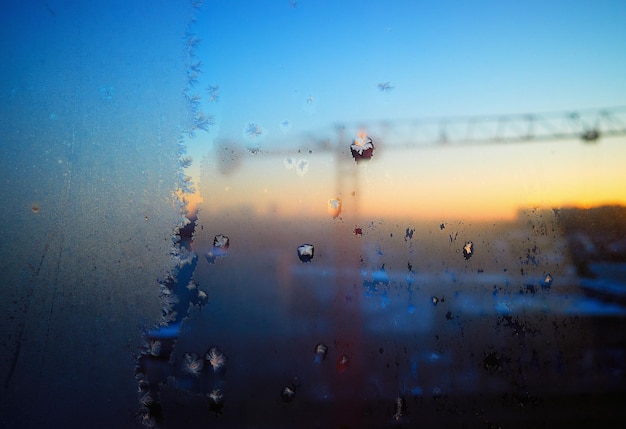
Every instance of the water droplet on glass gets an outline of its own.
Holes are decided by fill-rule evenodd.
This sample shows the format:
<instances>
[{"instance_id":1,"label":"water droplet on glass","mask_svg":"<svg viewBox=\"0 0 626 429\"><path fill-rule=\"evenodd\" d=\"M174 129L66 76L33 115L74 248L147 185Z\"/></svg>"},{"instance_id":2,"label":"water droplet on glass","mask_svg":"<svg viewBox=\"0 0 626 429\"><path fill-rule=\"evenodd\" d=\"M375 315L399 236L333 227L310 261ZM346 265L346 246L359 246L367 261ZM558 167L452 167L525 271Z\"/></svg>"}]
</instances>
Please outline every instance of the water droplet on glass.
<instances>
[{"instance_id":1,"label":"water droplet on glass","mask_svg":"<svg viewBox=\"0 0 626 429\"><path fill-rule=\"evenodd\" d=\"M102 100L109 101L107 100L112 100L114 92L114 90L113 86L103 86L99 89Z\"/></svg>"},{"instance_id":2,"label":"water droplet on glass","mask_svg":"<svg viewBox=\"0 0 626 429\"><path fill-rule=\"evenodd\" d=\"M311 94L309 94L304 101L303 105L303 109L307 114L311 115L316 114L318 101L316 96Z\"/></svg>"},{"instance_id":3,"label":"water droplet on glass","mask_svg":"<svg viewBox=\"0 0 626 429\"><path fill-rule=\"evenodd\" d=\"M411 240L413 237L413 233L414 235L415 230L407 227L406 230L404 240L405 238L405 241Z\"/></svg>"},{"instance_id":4,"label":"water droplet on glass","mask_svg":"<svg viewBox=\"0 0 626 429\"><path fill-rule=\"evenodd\" d=\"M433 304L433 305L437 305L439 302L439 298L435 296L432 296L431 300Z\"/></svg>"},{"instance_id":5,"label":"water droplet on glass","mask_svg":"<svg viewBox=\"0 0 626 429\"><path fill-rule=\"evenodd\" d=\"M311 262L312 259L314 255L314 246L311 244L303 244L297 248L297 251L299 259L303 262Z\"/></svg>"},{"instance_id":6,"label":"water droplet on glass","mask_svg":"<svg viewBox=\"0 0 626 429\"><path fill-rule=\"evenodd\" d=\"M333 218L337 218L341 213L342 209L342 202L340 198L333 198L335 199L330 199L328 202L328 212Z\"/></svg>"},{"instance_id":7,"label":"water droplet on glass","mask_svg":"<svg viewBox=\"0 0 626 429\"><path fill-rule=\"evenodd\" d=\"M214 241L213 244L214 248L227 249L228 249L229 245L229 238L223 234L219 234L214 237Z\"/></svg>"},{"instance_id":8,"label":"water droplet on glass","mask_svg":"<svg viewBox=\"0 0 626 429\"><path fill-rule=\"evenodd\" d=\"M337 372L342 373L348 368L350 361L347 355L345 354L344 354L338 359L337 364Z\"/></svg>"},{"instance_id":9,"label":"water droplet on glass","mask_svg":"<svg viewBox=\"0 0 626 429\"><path fill-rule=\"evenodd\" d=\"M280 124L281 133L286 134L290 131L291 127L291 125L290 121L286 120L283 120Z\"/></svg>"},{"instance_id":10,"label":"water droplet on glass","mask_svg":"<svg viewBox=\"0 0 626 429\"><path fill-rule=\"evenodd\" d=\"M228 250L230 243L229 237L222 234L219 234L214 237L212 250L206 254L206 258L209 263L215 263L216 258L225 256L228 254Z\"/></svg>"},{"instance_id":11,"label":"water droplet on glass","mask_svg":"<svg viewBox=\"0 0 626 429\"><path fill-rule=\"evenodd\" d=\"M301 384L300 380L298 376L294 376L292 380L292 386L294 390L298 388Z\"/></svg>"},{"instance_id":12,"label":"water droplet on glass","mask_svg":"<svg viewBox=\"0 0 626 429\"><path fill-rule=\"evenodd\" d=\"M466 260L468 260L473 256L474 250L473 246L473 242L469 241L465 243L465 245L463 247L463 255Z\"/></svg>"},{"instance_id":13,"label":"water droplet on glass","mask_svg":"<svg viewBox=\"0 0 626 429\"><path fill-rule=\"evenodd\" d=\"M209 406L209 411L213 412L217 415L221 414L222 409L224 404L223 399L223 395L222 391L218 389L214 389L208 394Z\"/></svg>"},{"instance_id":14,"label":"water droplet on glass","mask_svg":"<svg viewBox=\"0 0 626 429\"><path fill-rule=\"evenodd\" d=\"M372 159L374 148L373 140L369 137L364 134L365 133L360 133L358 137L354 139L352 144L350 146L351 153L356 162Z\"/></svg>"},{"instance_id":15,"label":"water droplet on glass","mask_svg":"<svg viewBox=\"0 0 626 429\"><path fill-rule=\"evenodd\" d=\"M544 279L543 281L542 288L546 289L550 288L553 282L553 277L549 274L547 274Z\"/></svg>"},{"instance_id":16,"label":"water droplet on glass","mask_svg":"<svg viewBox=\"0 0 626 429\"><path fill-rule=\"evenodd\" d=\"M296 393L294 388L289 386L285 386L281 391L281 397L283 401L284 402L288 403L292 401L295 396L295 392Z\"/></svg>"},{"instance_id":17,"label":"water droplet on glass","mask_svg":"<svg viewBox=\"0 0 626 429\"><path fill-rule=\"evenodd\" d=\"M434 387L432 392L433 398L433 399L437 400L441 398L442 394L442 390L438 387Z\"/></svg>"},{"instance_id":18,"label":"water droplet on glass","mask_svg":"<svg viewBox=\"0 0 626 429\"><path fill-rule=\"evenodd\" d=\"M318 343L315 348L315 356L314 361L316 364L320 364L325 358L327 354L328 350L328 348L325 344L321 343Z\"/></svg>"}]
</instances>

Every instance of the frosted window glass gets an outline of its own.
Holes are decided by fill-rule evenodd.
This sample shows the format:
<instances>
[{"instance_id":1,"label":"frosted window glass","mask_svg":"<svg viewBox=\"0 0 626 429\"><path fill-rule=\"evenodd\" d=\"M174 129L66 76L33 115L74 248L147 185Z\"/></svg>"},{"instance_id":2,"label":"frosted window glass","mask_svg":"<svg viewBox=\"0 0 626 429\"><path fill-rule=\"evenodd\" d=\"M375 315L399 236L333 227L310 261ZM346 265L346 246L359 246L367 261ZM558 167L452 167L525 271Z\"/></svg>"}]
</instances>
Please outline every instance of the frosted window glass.
<instances>
[{"instance_id":1,"label":"frosted window glass","mask_svg":"<svg viewBox=\"0 0 626 429\"><path fill-rule=\"evenodd\" d=\"M617 422L624 419L626 246L625 144L626 124L624 61L614 54L622 48L624 11L620 6L543 7L540 17L526 6L487 1L478 5L365 2L221 2L30 2L8 6L0 19L0 136L0 315L1 426L11 428L50 427L313 427L535 427Z\"/></svg>"},{"instance_id":2,"label":"frosted window glass","mask_svg":"<svg viewBox=\"0 0 626 429\"><path fill-rule=\"evenodd\" d=\"M181 91L185 84L185 43L182 37L191 15L191 7L175 6L166 2L31 2L4 4L1 21L0 120L1 265L0 372L2 376L1 427L127 427L134 423L137 403L133 356L143 343L143 331L161 318L158 281L172 269L171 251L175 226L182 221L174 192L179 177L178 139L188 120L188 109Z\"/></svg>"}]
</instances>

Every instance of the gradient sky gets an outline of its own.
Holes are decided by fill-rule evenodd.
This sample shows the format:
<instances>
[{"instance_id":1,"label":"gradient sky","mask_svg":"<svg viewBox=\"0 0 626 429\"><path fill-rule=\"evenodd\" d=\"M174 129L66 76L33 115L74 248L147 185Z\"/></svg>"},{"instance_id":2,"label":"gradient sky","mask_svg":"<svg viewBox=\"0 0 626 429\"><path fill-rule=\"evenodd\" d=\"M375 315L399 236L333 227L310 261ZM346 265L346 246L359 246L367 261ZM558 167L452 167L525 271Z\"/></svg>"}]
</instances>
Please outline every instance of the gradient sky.
<instances>
[{"instance_id":1,"label":"gradient sky","mask_svg":"<svg viewBox=\"0 0 626 429\"><path fill-rule=\"evenodd\" d=\"M381 120L494 114L535 113L626 105L626 55L623 44L626 39L626 3L621 1L543 2L486 1L470 2L299 1L294 7L287 1L206 1L192 30L203 40L196 53L205 65L198 89L204 97L203 109L216 116L217 124L209 134L203 134L188 143L194 159L215 157L216 139L233 141L244 146L252 144L243 132L250 121L261 126L260 148L267 151L295 148L306 134L333 137L332 124ZM413 200L429 201L421 207L432 216L453 212L475 217L511 217L518 208L530 205L588 205L619 202L626 203L626 194L614 183L626 183L626 178L617 160L625 160L624 137L590 146L577 142L513 145L509 148L479 147L416 151L379 156L358 176L370 185L362 188L360 207L365 213L385 213L406 214L415 210L398 195L410 195ZM272 160L247 157L241 169L251 170L214 179L216 188L241 188L237 204L246 201L263 211L263 206L281 206L284 213L298 211L296 205L266 194L283 195L295 186L291 176L282 177L283 159ZM319 172L311 160L304 180L310 193L313 186L323 187L318 192L332 198L335 169L327 165L337 160L329 152ZM267 164L276 166L276 180L265 184L259 192L253 177L270 177ZM206 86L219 85L219 101L207 102ZM209 195L215 211L230 200ZM389 82L393 89L387 92L378 91L377 83ZM323 186L318 177L331 174L328 184ZM326 200L314 206L324 213ZM197 161L191 176L198 178ZM282 122L290 123L286 134Z\"/></svg>"}]
</instances>

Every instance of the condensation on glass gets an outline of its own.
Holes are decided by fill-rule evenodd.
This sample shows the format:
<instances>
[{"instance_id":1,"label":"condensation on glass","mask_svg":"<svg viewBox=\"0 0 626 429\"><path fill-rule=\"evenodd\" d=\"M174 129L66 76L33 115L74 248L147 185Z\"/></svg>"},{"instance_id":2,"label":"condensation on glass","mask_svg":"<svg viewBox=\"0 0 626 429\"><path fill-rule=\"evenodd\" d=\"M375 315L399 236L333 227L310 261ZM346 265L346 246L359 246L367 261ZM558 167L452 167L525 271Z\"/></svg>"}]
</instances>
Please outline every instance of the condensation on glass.
<instances>
[{"instance_id":1,"label":"condensation on glass","mask_svg":"<svg viewBox=\"0 0 626 429\"><path fill-rule=\"evenodd\" d=\"M321 84L299 72L290 74L290 55L260 43L248 33L218 34L219 22L241 22L255 29L266 20L241 14L241 6L212 4L189 3L184 6L154 5L67 7L38 3L33 16L4 31L15 39L19 29L50 26L51 41L40 35L21 49L3 44L13 60L3 65L1 130L2 226L2 425L8 427L310 427L521 427L592 420L585 406L610 422L624 414L617 406L624 395L624 242L626 211L618 206L584 209L530 204L536 194L557 184L539 153L565 153L582 142L535 142L530 156L526 144L505 148L507 142L524 142L531 116L424 122L372 116L405 88L376 67L356 67L352 58L334 68L346 84L366 80L367 86L335 108L333 95L346 91L339 83ZM515 212L495 215L483 195L490 192L519 201ZM591 149L597 153L624 142L619 136ZM293 0L280 13L303 13ZM233 41L229 52L219 52L221 38ZM497 175L514 177L502 191ZM459 142L503 144L463 147ZM296 26L297 36L307 35L305 26ZM595 141L587 129L581 140Z\"/></svg>"}]
</instances>

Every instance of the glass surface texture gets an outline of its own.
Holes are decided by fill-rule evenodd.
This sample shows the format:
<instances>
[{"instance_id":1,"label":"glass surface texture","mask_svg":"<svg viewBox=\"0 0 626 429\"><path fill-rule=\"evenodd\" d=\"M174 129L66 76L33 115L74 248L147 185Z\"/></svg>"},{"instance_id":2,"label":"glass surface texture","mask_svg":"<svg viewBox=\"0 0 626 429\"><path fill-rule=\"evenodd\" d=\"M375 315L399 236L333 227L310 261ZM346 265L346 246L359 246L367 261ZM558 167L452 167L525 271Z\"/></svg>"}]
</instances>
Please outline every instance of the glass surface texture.
<instances>
[{"instance_id":1,"label":"glass surface texture","mask_svg":"<svg viewBox=\"0 0 626 429\"><path fill-rule=\"evenodd\" d=\"M626 418L626 187L626 58L618 41L626 39L626 8L622 2L519 4L486 1L471 5L454 2L255 1L95 2L49 0L7 4L1 16L0 114L0 315L0 426L10 428L60 427L231 428L543 427L616 426Z\"/></svg>"}]
</instances>

